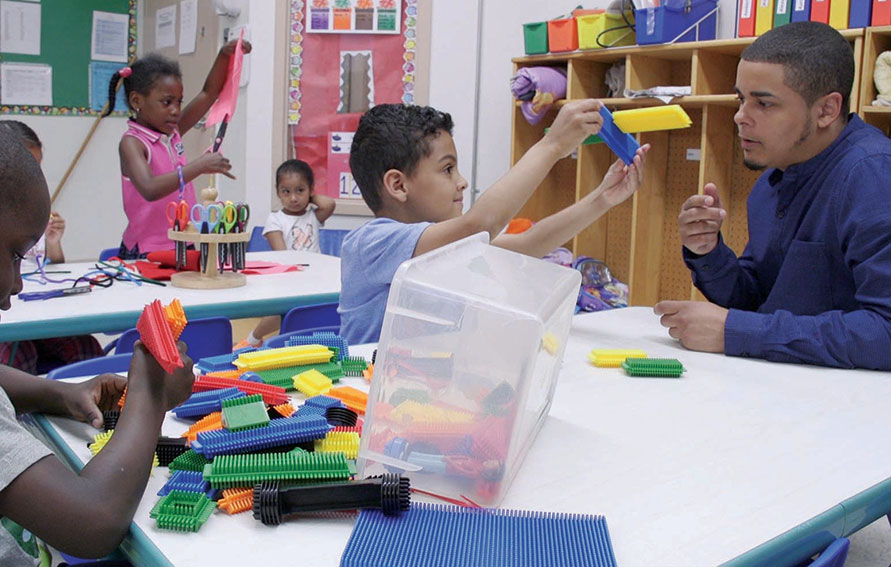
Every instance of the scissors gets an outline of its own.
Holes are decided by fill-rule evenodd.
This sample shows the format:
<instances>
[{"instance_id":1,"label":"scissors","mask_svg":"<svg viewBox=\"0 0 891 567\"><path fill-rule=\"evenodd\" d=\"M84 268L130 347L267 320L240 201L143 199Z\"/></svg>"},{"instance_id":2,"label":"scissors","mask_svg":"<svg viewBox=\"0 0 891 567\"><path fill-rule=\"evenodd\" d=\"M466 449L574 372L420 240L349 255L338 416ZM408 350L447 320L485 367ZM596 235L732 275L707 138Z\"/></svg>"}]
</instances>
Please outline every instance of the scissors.
<instances>
[{"instance_id":1,"label":"scissors","mask_svg":"<svg viewBox=\"0 0 891 567\"><path fill-rule=\"evenodd\" d=\"M168 220L173 230L179 232L186 230L189 222L189 205L185 200L181 199L177 202L171 201L167 203L166 214ZM186 263L186 242L176 241L175 249L176 263L176 269L178 270L185 267Z\"/></svg>"},{"instance_id":2,"label":"scissors","mask_svg":"<svg viewBox=\"0 0 891 567\"><path fill-rule=\"evenodd\" d=\"M247 223L250 217L250 206L246 203L239 203L236 207L237 213L237 222L236 231L239 233L244 233L246 229ZM242 242L237 245L238 255L238 263L239 269L244 269L246 256L246 243Z\"/></svg>"},{"instance_id":3,"label":"scissors","mask_svg":"<svg viewBox=\"0 0 891 567\"><path fill-rule=\"evenodd\" d=\"M223 207L216 203L211 203L207 205L197 204L192 206L190 215L191 221L195 223L202 233L211 233L215 232L223 216ZM207 227L205 230L205 224Z\"/></svg>"},{"instance_id":4,"label":"scissors","mask_svg":"<svg viewBox=\"0 0 891 567\"><path fill-rule=\"evenodd\" d=\"M215 232L221 220L222 214L222 207L214 202L207 205L198 204L192 205L190 216L193 223L196 223L196 227L200 227L200 234L207 234ZM203 241L200 245L200 263L202 273L206 272L206 267L209 250L209 244Z\"/></svg>"}]
</instances>

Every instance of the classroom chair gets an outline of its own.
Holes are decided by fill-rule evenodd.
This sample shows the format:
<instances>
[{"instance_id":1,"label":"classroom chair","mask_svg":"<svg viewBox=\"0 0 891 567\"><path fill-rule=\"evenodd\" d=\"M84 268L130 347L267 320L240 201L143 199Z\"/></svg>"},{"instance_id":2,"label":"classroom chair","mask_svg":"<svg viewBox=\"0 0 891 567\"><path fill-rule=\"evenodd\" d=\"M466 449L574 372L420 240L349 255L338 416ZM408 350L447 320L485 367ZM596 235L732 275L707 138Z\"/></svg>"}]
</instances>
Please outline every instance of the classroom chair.
<instances>
[{"instance_id":1,"label":"classroom chair","mask_svg":"<svg viewBox=\"0 0 891 567\"><path fill-rule=\"evenodd\" d=\"M288 311L283 317L279 335L270 338L264 341L264 346L275 348L284 346L290 336L309 334L316 332L329 332L340 333L340 317L337 311L338 303L328 303L295 307Z\"/></svg>"},{"instance_id":2,"label":"classroom chair","mask_svg":"<svg viewBox=\"0 0 891 567\"><path fill-rule=\"evenodd\" d=\"M319 237L320 250L322 254L340 257L342 242L349 230L335 229L326 229L322 228Z\"/></svg>"},{"instance_id":3,"label":"classroom chair","mask_svg":"<svg viewBox=\"0 0 891 567\"><path fill-rule=\"evenodd\" d=\"M126 353L90 359L59 367L50 371L47 375L47 379L58 379L91 375L96 375L104 373L113 373L126 372L129 368L132 353Z\"/></svg>"},{"instance_id":4,"label":"classroom chair","mask_svg":"<svg viewBox=\"0 0 891 567\"><path fill-rule=\"evenodd\" d=\"M268 251L273 250L267 240L263 235L263 226L255 226L252 230L250 240L247 247L247 252L255 252Z\"/></svg>"},{"instance_id":5,"label":"classroom chair","mask_svg":"<svg viewBox=\"0 0 891 567\"><path fill-rule=\"evenodd\" d=\"M809 564L809 567L844 567L849 548L850 542L848 538L841 537L837 539L826 548L813 562Z\"/></svg>"},{"instance_id":6,"label":"classroom chair","mask_svg":"<svg viewBox=\"0 0 891 567\"><path fill-rule=\"evenodd\" d=\"M231 353L233 344L231 323L229 319L224 317L209 317L209 318L189 320L179 339L186 343L188 347L188 354L194 361L206 357ZM115 349L115 354L132 353L135 341L140 337L137 329L133 328L124 332L118 340Z\"/></svg>"},{"instance_id":7,"label":"classroom chair","mask_svg":"<svg viewBox=\"0 0 891 567\"><path fill-rule=\"evenodd\" d=\"M99 256L98 261L105 261L112 257L117 256L120 250L118 246L114 248L109 248L101 250Z\"/></svg>"}]
</instances>

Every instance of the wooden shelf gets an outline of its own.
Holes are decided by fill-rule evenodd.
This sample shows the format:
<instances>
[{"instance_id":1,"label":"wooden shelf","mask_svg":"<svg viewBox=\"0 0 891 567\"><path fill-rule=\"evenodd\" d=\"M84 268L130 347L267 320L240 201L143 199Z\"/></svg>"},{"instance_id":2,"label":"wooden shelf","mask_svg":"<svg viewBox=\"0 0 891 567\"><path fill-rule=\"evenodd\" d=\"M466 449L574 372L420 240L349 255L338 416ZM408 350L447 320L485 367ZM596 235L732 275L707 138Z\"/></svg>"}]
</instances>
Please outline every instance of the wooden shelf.
<instances>
[{"instance_id":1,"label":"wooden shelf","mask_svg":"<svg viewBox=\"0 0 891 567\"><path fill-rule=\"evenodd\" d=\"M571 100L598 98L610 108L627 109L664 105L655 98L608 98L604 79L611 65L625 63L625 87L638 90L659 86L689 86L693 94L670 101L683 106L694 122L690 128L665 132L650 132L637 135L641 143L651 143L644 183L633 198L612 210L565 245L576 255L588 255L605 261L614 275L629 285L632 305L651 305L663 299L696 299L688 269L683 263L676 219L682 203L709 182L716 184L728 214L722 229L724 240L739 254L748 241L746 203L750 189L760 174L743 167L734 117L739 104L734 89L740 54L755 38L742 38L651 46L635 46L513 58L515 68L544 65L565 69L567 76L567 100L560 100L542 121L533 127L523 118L519 101L514 105L512 121L512 163L516 163L525 152L544 135L562 105ZM596 187L615 157L604 143L580 147L575 157L559 161L518 215L537 221L566 207ZM866 53L891 49L891 27L841 31L854 49L855 81L851 98L853 109L861 109L865 120L889 133L891 129L891 108L864 108L863 99L876 96Z\"/></svg>"}]
</instances>

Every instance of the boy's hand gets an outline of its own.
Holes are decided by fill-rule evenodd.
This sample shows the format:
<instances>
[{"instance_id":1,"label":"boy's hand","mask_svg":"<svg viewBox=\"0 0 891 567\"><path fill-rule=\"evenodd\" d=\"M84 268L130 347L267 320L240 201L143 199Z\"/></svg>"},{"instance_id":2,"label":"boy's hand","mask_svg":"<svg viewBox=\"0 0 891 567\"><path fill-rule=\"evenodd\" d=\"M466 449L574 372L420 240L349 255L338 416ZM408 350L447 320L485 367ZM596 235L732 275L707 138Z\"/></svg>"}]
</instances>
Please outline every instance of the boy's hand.
<instances>
[{"instance_id":1,"label":"boy's hand","mask_svg":"<svg viewBox=\"0 0 891 567\"><path fill-rule=\"evenodd\" d=\"M231 40L224 45L221 49L220 53L227 56L232 56L235 52L235 48L237 43L237 39L235 40ZM251 44L246 40L242 40L242 49L244 54L247 54L251 52L252 48Z\"/></svg>"},{"instance_id":2,"label":"boy's hand","mask_svg":"<svg viewBox=\"0 0 891 567\"><path fill-rule=\"evenodd\" d=\"M602 104L599 100L593 99L571 101L562 107L545 137L545 141L552 145L559 158L567 156L580 145L582 141L590 135L598 133L603 123L603 119L599 112Z\"/></svg>"},{"instance_id":3,"label":"boy's hand","mask_svg":"<svg viewBox=\"0 0 891 567\"><path fill-rule=\"evenodd\" d=\"M592 193L592 198L600 200L608 208L622 203L636 191L642 182L645 162L645 156L650 147L648 143L638 149L630 166L626 166L621 159L617 159L610 167L599 186Z\"/></svg>"},{"instance_id":4,"label":"boy's hand","mask_svg":"<svg viewBox=\"0 0 891 567\"><path fill-rule=\"evenodd\" d=\"M103 425L103 411L116 409L118 401L126 385L127 381L124 377L112 374L102 374L90 380L75 384L66 384L67 387L63 390L63 401L70 417L90 424L97 429L101 429Z\"/></svg>"},{"instance_id":5,"label":"boy's hand","mask_svg":"<svg viewBox=\"0 0 891 567\"><path fill-rule=\"evenodd\" d=\"M46 228L45 235L46 241L50 243L56 243L60 242L65 230L66 223L63 217L59 214L55 212L52 212Z\"/></svg>"},{"instance_id":6,"label":"boy's hand","mask_svg":"<svg viewBox=\"0 0 891 567\"><path fill-rule=\"evenodd\" d=\"M703 255L709 253L716 247L723 220L726 216L726 212L721 205L716 186L711 183L705 185L703 194L693 195L685 201L678 217L679 231L683 245L694 254Z\"/></svg>"},{"instance_id":7,"label":"boy's hand","mask_svg":"<svg viewBox=\"0 0 891 567\"><path fill-rule=\"evenodd\" d=\"M237 179L228 171L232 168L230 161L221 154L212 152L206 152L196 160L202 173L221 173L232 179Z\"/></svg>"},{"instance_id":8,"label":"boy's hand","mask_svg":"<svg viewBox=\"0 0 891 567\"><path fill-rule=\"evenodd\" d=\"M185 342L179 341L177 346L184 364L183 368L178 368L171 374L166 373L141 342L137 341L134 346L134 350L129 369L129 380L145 380L150 391L159 397L163 402L165 410L169 410L181 404L191 395L194 376L192 369L193 363L190 357L186 353L187 348Z\"/></svg>"}]
</instances>

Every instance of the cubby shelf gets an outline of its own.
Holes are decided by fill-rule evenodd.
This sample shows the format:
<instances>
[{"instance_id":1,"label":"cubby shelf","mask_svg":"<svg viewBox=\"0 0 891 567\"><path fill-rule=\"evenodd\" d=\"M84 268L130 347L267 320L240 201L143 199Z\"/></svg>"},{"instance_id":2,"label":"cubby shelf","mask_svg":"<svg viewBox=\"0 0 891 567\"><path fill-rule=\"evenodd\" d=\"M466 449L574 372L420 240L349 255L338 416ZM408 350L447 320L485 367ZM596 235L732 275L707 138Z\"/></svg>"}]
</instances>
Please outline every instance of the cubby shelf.
<instances>
[{"instance_id":1,"label":"cubby shelf","mask_svg":"<svg viewBox=\"0 0 891 567\"><path fill-rule=\"evenodd\" d=\"M513 58L515 68L540 65L555 66L567 70L567 100L599 98L610 108L622 109L661 105L659 100L644 98L607 98L608 92L604 79L609 68L616 63L625 63L625 87L638 90L659 86L691 86L691 95L673 100L684 108L694 122L689 129L638 134L640 143L651 143L644 184L638 193L565 244L576 255L586 255L605 260L613 274L630 286L630 303L637 305L652 305L662 299L696 299L688 269L683 265L676 219L683 201L710 182L715 183L728 214L722 230L725 240L739 254L747 241L746 202L749 191L761 172L747 170L742 163L734 117L738 105L735 90L736 70L741 53L755 38L742 38L656 46L616 48ZM581 198L596 187L615 157L604 144L582 146L574 156L559 161L518 215L537 220L554 213ZM864 120L889 132L891 125L891 109L862 108L876 97L871 75L875 54L867 61L868 53L891 49L891 27L841 31L855 50L855 80L851 99L853 108L863 109ZM526 123L518 104L514 104L512 123L512 164L516 162L542 136L564 101L560 101L536 127Z\"/></svg>"}]
</instances>

